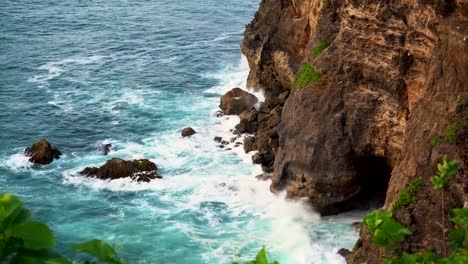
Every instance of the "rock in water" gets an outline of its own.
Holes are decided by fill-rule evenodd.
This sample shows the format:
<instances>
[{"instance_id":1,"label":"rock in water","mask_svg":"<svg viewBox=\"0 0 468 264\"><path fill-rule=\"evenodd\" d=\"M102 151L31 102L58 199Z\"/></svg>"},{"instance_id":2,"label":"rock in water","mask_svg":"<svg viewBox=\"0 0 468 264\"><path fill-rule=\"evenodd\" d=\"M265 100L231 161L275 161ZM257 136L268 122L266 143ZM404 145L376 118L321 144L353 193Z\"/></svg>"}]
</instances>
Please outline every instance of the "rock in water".
<instances>
[{"instance_id":1,"label":"rock in water","mask_svg":"<svg viewBox=\"0 0 468 264\"><path fill-rule=\"evenodd\" d=\"M258 98L254 95L243 90L239 88L234 88L221 97L220 102L220 107L225 114L230 115L240 115L243 111L252 109L251 108L258 102Z\"/></svg>"},{"instance_id":2,"label":"rock in water","mask_svg":"<svg viewBox=\"0 0 468 264\"><path fill-rule=\"evenodd\" d=\"M98 168L94 167L87 167L79 174L91 177L95 177L101 179L107 179L111 180L129 177L136 181L148 182L154 179L158 179L162 178L158 171L156 164L146 159L128 161L118 158L113 158L107 161L104 165Z\"/></svg>"},{"instance_id":3,"label":"rock in water","mask_svg":"<svg viewBox=\"0 0 468 264\"><path fill-rule=\"evenodd\" d=\"M196 132L193 128L189 127L185 128L184 128L181 133L182 137L188 137L193 135L197 133Z\"/></svg>"},{"instance_id":4,"label":"rock in water","mask_svg":"<svg viewBox=\"0 0 468 264\"><path fill-rule=\"evenodd\" d=\"M101 144L100 147L100 152L104 155L109 155L107 154L111 151L112 145L113 144L108 143L104 144Z\"/></svg>"},{"instance_id":5,"label":"rock in water","mask_svg":"<svg viewBox=\"0 0 468 264\"><path fill-rule=\"evenodd\" d=\"M40 139L40 140L33 144L32 146L25 149L25 155L29 157L30 157L29 161L37 164L41 164L44 165L52 163L54 159L59 159L61 154L61 152L56 148L52 147L50 143L45 139Z\"/></svg>"}]
</instances>

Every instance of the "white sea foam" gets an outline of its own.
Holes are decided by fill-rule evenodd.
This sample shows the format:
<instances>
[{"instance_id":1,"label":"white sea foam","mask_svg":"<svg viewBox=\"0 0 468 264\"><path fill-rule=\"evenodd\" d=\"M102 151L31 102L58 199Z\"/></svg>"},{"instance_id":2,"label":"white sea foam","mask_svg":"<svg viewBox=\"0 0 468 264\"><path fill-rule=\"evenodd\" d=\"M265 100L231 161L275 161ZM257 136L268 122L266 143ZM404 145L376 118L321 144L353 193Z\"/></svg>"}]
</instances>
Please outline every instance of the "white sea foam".
<instances>
[{"instance_id":1,"label":"white sea foam","mask_svg":"<svg viewBox=\"0 0 468 264\"><path fill-rule=\"evenodd\" d=\"M31 170L31 165L32 167L33 163L29 161L29 157L27 157L23 154L22 153L18 153L10 156L5 159L2 159L3 161L1 165L7 167L13 171L18 172Z\"/></svg>"},{"instance_id":2,"label":"white sea foam","mask_svg":"<svg viewBox=\"0 0 468 264\"><path fill-rule=\"evenodd\" d=\"M43 84L47 83L47 81L54 79L58 77L67 70L65 66L70 64L79 65L83 65L97 63L101 63L104 56L93 55L95 56L83 57L77 57L79 56L64 59L62 60L49 62L37 68L42 71L46 71L46 73L39 74L32 77L27 81Z\"/></svg>"},{"instance_id":3,"label":"white sea foam","mask_svg":"<svg viewBox=\"0 0 468 264\"><path fill-rule=\"evenodd\" d=\"M336 254L332 237L318 241L311 237L309 230L310 226L320 225L322 220L309 206L305 201L291 201L286 199L285 194L273 195L269 189L270 182L260 182L253 177L261 173L261 167L251 165L251 154L244 153L242 146L234 148L232 143L226 147L233 149L229 151L219 148L213 140L214 136L220 136L227 140L234 136L230 130L239 122L239 117L235 116L214 117L213 113L218 109L212 109L210 124L196 123L191 126L198 132L190 138L182 138L179 130L151 135L140 143L108 140L118 147L107 157L95 155L80 159L79 166L64 172L63 182L68 185L84 185L94 189L131 192L153 190L158 194L158 199L173 205L170 210L154 208L147 203L138 202L138 206L144 207L145 212L153 211L159 215L164 214L169 216L187 210L196 213L201 213L211 230L219 230L219 235L231 231L243 240L235 244L231 239L208 239L197 227L185 222L176 222L170 227L177 229L196 241L208 245L212 249L202 255L207 261L215 257L225 263L232 261L234 256L245 246L262 244L268 246L270 251L281 253L283 263L305 264L318 263L344 263L343 258ZM171 171L162 178L147 183L140 183L125 179L109 181L79 176L78 172L86 166L99 166L111 157L135 158L148 158L157 164L162 171ZM205 92L221 94L234 86L245 88L246 70L246 63L244 58L239 71L233 74L219 74L222 84ZM249 220L234 220L227 227L218 212L209 207L200 209L203 203L215 202L224 204L223 214L228 214L234 219L250 216ZM206 108L206 102L197 102L192 106L195 111ZM122 94L138 105L143 102L126 93ZM242 142L243 136L235 140Z\"/></svg>"}]
</instances>

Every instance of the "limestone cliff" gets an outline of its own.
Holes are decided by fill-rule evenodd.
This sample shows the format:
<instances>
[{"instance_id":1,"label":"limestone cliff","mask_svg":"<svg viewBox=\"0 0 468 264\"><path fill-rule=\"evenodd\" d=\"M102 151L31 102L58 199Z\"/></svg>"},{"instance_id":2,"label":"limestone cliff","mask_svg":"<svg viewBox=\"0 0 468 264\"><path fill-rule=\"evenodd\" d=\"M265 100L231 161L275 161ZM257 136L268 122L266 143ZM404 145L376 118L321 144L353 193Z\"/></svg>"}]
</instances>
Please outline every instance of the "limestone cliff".
<instances>
[{"instance_id":1,"label":"limestone cliff","mask_svg":"<svg viewBox=\"0 0 468 264\"><path fill-rule=\"evenodd\" d=\"M442 237L436 234L440 229L434 220L441 218L440 203L429 179L436 173L436 165L444 154L459 161L459 172L446 190L447 214L451 208L468 206L468 62L468 2L460 0L263 0L254 19L247 27L241 49L248 59L251 70L247 84L257 89L263 89L267 97L265 107L279 111L280 121L268 126L261 123L255 134L257 141L257 150L274 160L271 191L286 190L289 197L307 198L321 213L334 213L374 203L387 209L391 207L400 192L415 178L422 177L424 184L417 196L417 202L406 210L397 214L398 219L414 232L406 241L401 249L409 251L425 249L441 252ZM350 263L360 263L365 260L377 264L377 252L364 230L362 234L363 246L347 258ZM321 77L308 83L304 88L294 86L294 82L305 65L311 66ZM453 137L444 138L451 129Z\"/></svg>"}]
</instances>

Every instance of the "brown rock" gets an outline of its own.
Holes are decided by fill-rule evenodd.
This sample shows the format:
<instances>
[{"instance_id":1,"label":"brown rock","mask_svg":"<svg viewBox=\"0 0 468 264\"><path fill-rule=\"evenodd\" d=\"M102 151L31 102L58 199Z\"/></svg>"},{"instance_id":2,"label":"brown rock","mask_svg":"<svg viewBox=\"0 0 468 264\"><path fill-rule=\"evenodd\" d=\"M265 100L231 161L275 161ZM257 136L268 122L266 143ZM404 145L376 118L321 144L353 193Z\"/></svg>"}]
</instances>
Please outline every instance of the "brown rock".
<instances>
[{"instance_id":1,"label":"brown rock","mask_svg":"<svg viewBox=\"0 0 468 264\"><path fill-rule=\"evenodd\" d=\"M50 143L45 139L40 139L40 140L33 144L32 146L25 149L25 155L29 157L30 157L29 161L37 164L41 164L44 165L52 163L54 159L59 159L61 155L61 152L56 148L52 147Z\"/></svg>"},{"instance_id":2,"label":"brown rock","mask_svg":"<svg viewBox=\"0 0 468 264\"><path fill-rule=\"evenodd\" d=\"M279 105L272 110L270 112L270 116L267 121L267 122L271 129L272 128L279 124L279 123L281 120L281 113L282 109Z\"/></svg>"},{"instance_id":3,"label":"brown rock","mask_svg":"<svg viewBox=\"0 0 468 264\"><path fill-rule=\"evenodd\" d=\"M222 137L216 136L214 139L215 142L220 143L222 141Z\"/></svg>"},{"instance_id":4,"label":"brown rock","mask_svg":"<svg viewBox=\"0 0 468 264\"><path fill-rule=\"evenodd\" d=\"M244 151L247 153L256 149L255 144L255 137L251 136L244 138Z\"/></svg>"},{"instance_id":5,"label":"brown rock","mask_svg":"<svg viewBox=\"0 0 468 264\"><path fill-rule=\"evenodd\" d=\"M241 113L240 118L240 123L235 127L238 132L243 133L248 133L252 134L256 131L258 126L257 117L257 111L254 109L250 109L252 110L247 110Z\"/></svg>"},{"instance_id":6,"label":"brown rock","mask_svg":"<svg viewBox=\"0 0 468 264\"><path fill-rule=\"evenodd\" d=\"M193 135L197 133L196 132L193 128L189 127L185 128L184 128L181 133L182 137L188 137Z\"/></svg>"},{"instance_id":7,"label":"brown rock","mask_svg":"<svg viewBox=\"0 0 468 264\"><path fill-rule=\"evenodd\" d=\"M154 179L158 179L162 178L157 169L156 164L146 159L142 159L138 160L128 161L118 158L113 158L107 161L104 165L98 168L94 167L88 167L79 173L89 177L95 177L101 179L111 180L129 177L136 181L148 182Z\"/></svg>"},{"instance_id":8,"label":"brown rock","mask_svg":"<svg viewBox=\"0 0 468 264\"><path fill-rule=\"evenodd\" d=\"M234 88L221 97L220 102L220 107L225 114L230 115L240 115L243 111L251 109L259 101L254 95L243 90L239 88Z\"/></svg>"}]
</instances>

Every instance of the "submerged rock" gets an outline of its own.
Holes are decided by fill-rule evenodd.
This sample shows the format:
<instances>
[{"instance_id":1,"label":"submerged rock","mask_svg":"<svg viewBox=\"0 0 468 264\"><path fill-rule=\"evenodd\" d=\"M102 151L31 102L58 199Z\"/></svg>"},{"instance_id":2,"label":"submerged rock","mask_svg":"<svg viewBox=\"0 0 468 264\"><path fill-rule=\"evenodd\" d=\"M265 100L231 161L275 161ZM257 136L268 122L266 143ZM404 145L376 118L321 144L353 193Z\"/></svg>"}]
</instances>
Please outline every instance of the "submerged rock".
<instances>
[{"instance_id":1,"label":"submerged rock","mask_svg":"<svg viewBox=\"0 0 468 264\"><path fill-rule=\"evenodd\" d=\"M111 180L129 177L136 181L148 182L154 179L158 179L162 178L158 171L156 164L146 159L128 161L118 158L113 158L107 161L104 165L98 168L94 167L87 167L79 174L91 177L95 177L101 179L107 179Z\"/></svg>"},{"instance_id":2,"label":"submerged rock","mask_svg":"<svg viewBox=\"0 0 468 264\"><path fill-rule=\"evenodd\" d=\"M57 148L52 147L50 143L45 139L40 139L40 140L33 144L32 146L25 149L25 155L31 158L28 160L36 164L40 164L44 165L52 163L54 159L59 159L62 154Z\"/></svg>"},{"instance_id":3,"label":"submerged rock","mask_svg":"<svg viewBox=\"0 0 468 264\"><path fill-rule=\"evenodd\" d=\"M181 133L182 137L188 137L193 135L197 133L196 132L193 128L189 127L185 128L184 128Z\"/></svg>"},{"instance_id":4,"label":"submerged rock","mask_svg":"<svg viewBox=\"0 0 468 264\"><path fill-rule=\"evenodd\" d=\"M258 101L256 96L243 90L239 88L234 88L221 97L220 102L220 107L225 114L230 115L240 115L243 111L251 109Z\"/></svg>"},{"instance_id":5,"label":"submerged rock","mask_svg":"<svg viewBox=\"0 0 468 264\"><path fill-rule=\"evenodd\" d=\"M113 145L109 143L104 143L106 144L101 144L100 147L100 152L104 155L108 155L108 154L111 150L113 146Z\"/></svg>"}]
</instances>

